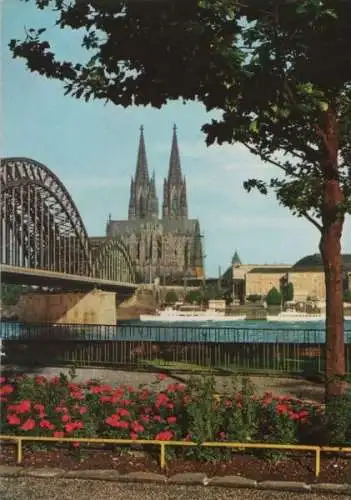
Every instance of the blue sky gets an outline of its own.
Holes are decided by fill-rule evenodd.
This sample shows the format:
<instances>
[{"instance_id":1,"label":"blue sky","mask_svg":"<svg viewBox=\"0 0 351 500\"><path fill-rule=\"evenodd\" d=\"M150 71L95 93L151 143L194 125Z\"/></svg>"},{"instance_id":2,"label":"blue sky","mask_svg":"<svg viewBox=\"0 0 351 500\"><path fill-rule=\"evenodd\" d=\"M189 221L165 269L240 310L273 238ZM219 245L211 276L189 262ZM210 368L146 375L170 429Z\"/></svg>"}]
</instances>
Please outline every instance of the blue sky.
<instances>
[{"instance_id":1,"label":"blue sky","mask_svg":"<svg viewBox=\"0 0 351 500\"><path fill-rule=\"evenodd\" d=\"M162 204L162 184L168 168L173 123L177 123L183 173L187 177L189 212L191 217L199 217L202 231L205 237L206 269L209 276L217 275L219 266L223 269L228 265L233 253L237 249L243 263L293 263L304 255L317 252L319 233L306 220L294 218L287 209L280 207L274 197L264 197L256 193L247 194L242 187L243 181L250 177L266 178L277 173L272 168L261 162L239 145L205 146L201 126L209 118L200 104L171 103L159 111L149 108L122 108L96 101L88 104L63 95L62 85L27 72L23 61L11 58L7 45L10 38L23 38L24 27L39 27L53 21L51 14L34 9L32 2L26 3L15 0L2 0L2 97L2 156L26 156L44 163L59 176L71 194L91 236L104 235L106 219L110 212L114 219L127 218L130 177L135 171L139 126L144 125L149 168L156 171L159 199ZM54 50L60 55L79 60L82 54L76 43L80 38L74 33L66 35L53 27ZM342 251L351 253L351 225L348 217L345 226Z\"/></svg>"}]
</instances>

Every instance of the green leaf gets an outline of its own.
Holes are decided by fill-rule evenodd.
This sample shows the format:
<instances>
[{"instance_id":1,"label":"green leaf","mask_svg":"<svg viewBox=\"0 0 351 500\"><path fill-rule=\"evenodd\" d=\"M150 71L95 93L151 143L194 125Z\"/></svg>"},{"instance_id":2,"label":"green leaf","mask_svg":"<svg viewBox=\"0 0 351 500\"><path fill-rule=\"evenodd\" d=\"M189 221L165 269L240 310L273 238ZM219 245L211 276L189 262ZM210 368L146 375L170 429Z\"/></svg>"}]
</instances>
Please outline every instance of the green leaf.
<instances>
[{"instance_id":1,"label":"green leaf","mask_svg":"<svg viewBox=\"0 0 351 500\"><path fill-rule=\"evenodd\" d=\"M319 102L319 106L321 110L321 111L326 112L328 110L329 106L327 102Z\"/></svg>"}]
</instances>

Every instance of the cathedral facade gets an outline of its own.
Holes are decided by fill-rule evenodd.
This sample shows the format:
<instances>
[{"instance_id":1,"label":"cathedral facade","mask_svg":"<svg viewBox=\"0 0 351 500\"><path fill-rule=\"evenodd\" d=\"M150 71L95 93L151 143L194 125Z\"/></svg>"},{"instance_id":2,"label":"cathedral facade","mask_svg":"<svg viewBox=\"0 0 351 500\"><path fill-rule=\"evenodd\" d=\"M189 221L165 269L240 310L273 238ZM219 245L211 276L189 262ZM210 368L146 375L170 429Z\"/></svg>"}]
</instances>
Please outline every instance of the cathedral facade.
<instances>
[{"instance_id":1,"label":"cathedral facade","mask_svg":"<svg viewBox=\"0 0 351 500\"><path fill-rule=\"evenodd\" d=\"M159 278L161 283L171 283L187 278L203 278L203 259L202 244L199 221L188 217L187 187L185 178L182 173L176 128L174 125L168 173L168 177L164 180L163 193L162 214L159 214L159 202L156 189L155 172L150 177L148 166L143 128L141 127L135 176L131 179L129 203L127 220L113 220L109 218L106 229L106 236L110 238L119 237L126 246L134 264L138 282L149 283Z\"/></svg>"}]
</instances>

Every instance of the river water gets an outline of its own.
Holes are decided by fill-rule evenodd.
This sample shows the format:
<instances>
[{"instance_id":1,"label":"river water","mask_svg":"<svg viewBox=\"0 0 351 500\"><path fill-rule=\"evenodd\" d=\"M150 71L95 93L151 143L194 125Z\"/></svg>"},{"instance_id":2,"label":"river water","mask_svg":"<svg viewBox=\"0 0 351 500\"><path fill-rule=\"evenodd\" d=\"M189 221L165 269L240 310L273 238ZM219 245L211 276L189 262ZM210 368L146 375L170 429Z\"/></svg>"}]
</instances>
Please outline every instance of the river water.
<instances>
[{"instance_id":1,"label":"river water","mask_svg":"<svg viewBox=\"0 0 351 500\"><path fill-rule=\"evenodd\" d=\"M18 323L0 323L0 339L7 339L24 338L49 340L53 333L56 341L62 335L62 340L68 340L71 335L75 338L92 341L101 340L145 341L164 342L195 342L238 343L303 343L313 344L325 342L325 326L323 321L294 322L248 321L217 322L213 321L195 322L150 322L132 321L120 322L117 326L61 325L48 326L44 325L22 325ZM345 342L351 345L351 321L345 321Z\"/></svg>"}]
</instances>

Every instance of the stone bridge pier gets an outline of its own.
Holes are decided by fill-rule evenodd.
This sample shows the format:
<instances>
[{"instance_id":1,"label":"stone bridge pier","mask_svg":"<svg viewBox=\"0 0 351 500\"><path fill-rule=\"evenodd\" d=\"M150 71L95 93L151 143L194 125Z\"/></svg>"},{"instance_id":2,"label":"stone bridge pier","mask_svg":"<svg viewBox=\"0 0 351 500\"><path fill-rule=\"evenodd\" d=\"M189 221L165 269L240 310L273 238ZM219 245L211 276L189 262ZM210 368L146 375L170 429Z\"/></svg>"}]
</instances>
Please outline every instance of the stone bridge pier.
<instances>
[{"instance_id":1,"label":"stone bridge pier","mask_svg":"<svg viewBox=\"0 0 351 500\"><path fill-rule=\"evenodd\" d=\"M39 292L27 293L22 295L17 306L17 313L19 321L28 323L47 324L52 324L111 325L116 325L117 319L116 305L117 293L98 290L92 290L85 292L61 292L53 293Z\"/></svg>"}]
</instances>

